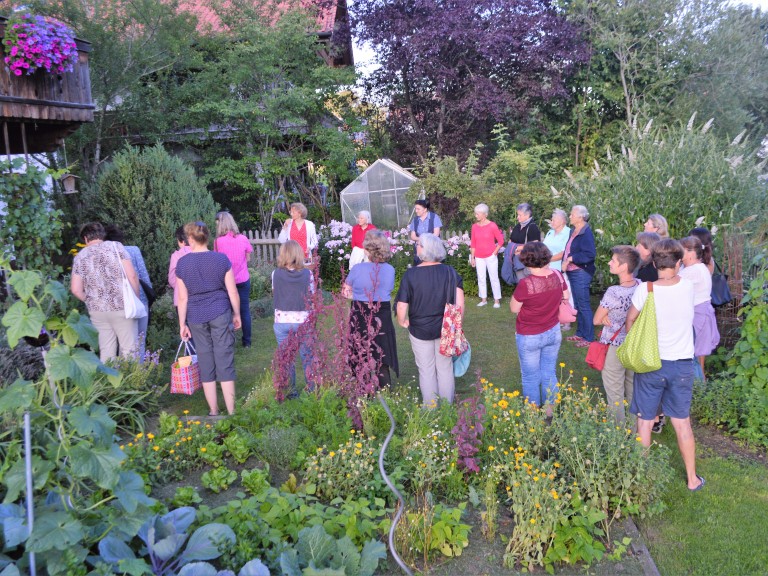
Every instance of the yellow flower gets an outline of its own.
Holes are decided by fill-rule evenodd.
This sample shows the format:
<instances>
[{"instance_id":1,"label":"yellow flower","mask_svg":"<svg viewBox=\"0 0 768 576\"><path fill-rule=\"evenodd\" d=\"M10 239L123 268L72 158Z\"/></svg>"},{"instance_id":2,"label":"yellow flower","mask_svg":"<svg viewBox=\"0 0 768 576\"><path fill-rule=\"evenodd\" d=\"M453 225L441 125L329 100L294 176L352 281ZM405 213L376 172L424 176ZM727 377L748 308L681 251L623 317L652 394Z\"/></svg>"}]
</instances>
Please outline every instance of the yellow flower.
<instances>
[{"instance_id":1,"label":"yellow flower","mask_svg":"<svg viewBox=\"0 0 768 576\"><path fill-rule=\"evenodd\" d=\"M201 423L202 422L198 420L193 423L196 425L200 425Z\"/></svg>"},{"instance_id":2,"label":"yellow flower","mask_svg":"<svg viewBox=\"0 0 768 576\"><path fill-rule=\"evenodd\" d=\"M137 440L143 437L143 433L138 433L136 436L136 438Z\"/></svg>"},{"instance_id":3,"label":"yellow flower","mask_svg":"<svg viewBox=\"0 0 768 576\"><path fill-rule=\"evenodd\" d=\"M159 451L160 449L160 447L156 445L152 447L154 451Z\"/></svg>"},{"instance_id":4,"label":"yellow flower","mask_svg":"<svg viewBox=\"0 0 768 576\"><path fill-rule=\"evenodd\" d=\"M201 446L200 451L204 453L207 452L207 448L206 447L202 447Z\"/></svg>"},{"instance_id":5,"label":"yellow flower","mask_svg":"<svg viewBox=\"0 0 768 576\"><path fill-rule=\"evenodd\" d=\"M642 440L643 439L639 436L637 436L636 439L636 441L641 442Z\"/></svg>"},{"instance_id":6,"label":"yellow flower","mask_svg":"<svg viewBox=\"0 0 768 576\"><path fill-rule=\"evenodd\" d=\"M149 440L153 440L155 437L155 435L151 433L149 433L148 432L147 437Z\"/></svg>"},{"instance_id":7,"label":"yellow flower","mask_svg":"<svg viewBox=\"0 0 768 576\"><path fill-rule=\"evenodd\" d=\"M559 499L559 496L557 492L553 490L551 493L552 496L555 500Z\"/></svg>"},{"instance_id":8,"label":"yellow flower","mask_svg":"<svg viewBox=\"0 0 768 576\"><path fill-rule=\"evenodd\" d=\"M537 523L536 522L536 520L532 518L531 520L530 518L530 523L533 524Z\"/></svg>"},{"instance_id":9,"label":"yellow flower","mask_svg":"<svg viewBox=\"0 0 768 576\"><path fill-rule=\"evenodd\" d=\"M499 407L503 409L506 409L508 406L508 402L505 400L500 400L498 403Z\"/></svg>"},{"instance_id":10,"label":"yellow flower","mask_svg":"<svg viewBox=\"0 0 768 576\"><path fill-rule=\"evenodd\" d=\"M183 413L184 415L188 415L189 414L189 410L184 410Z\"/></svg>"},{"instance_id":11,"label":"yellow flower","mask_svg":"<svg viewBox=\"0 0 768 576\"><path fill-rule=\"evenodd\" d=\"M329 454L330 457L335 457L336 453L333 451L332 450Z\"/></svg>"},{"instance_id":12,"label":"yellow flower","mask_svg":"<svg viewBox=\"0 0 768 576\"><path fill-rule=\"evenodd\" d=\"M559 366L562 368L566 367L565 366L565 363L561 362L560 364L559 362Z\"/></svg>"},{"instance_id":13,"label":"yellow flower","mask_svg":"<svg viewBox=\"0 0 768 576\"><path fill-rule=\"evenodd\" d=\"M588 378L585 376L582 378L583 382L587 382Z\"/></svg>"},{"instance_id":14,"label":"yellow flower","mask_svg":"<svg viewBox=\"0 0 768 576\"><path fill-rule=\"evenodd\" d=\"M190 437L189 435L186 439L188 440L186 441L191 441L192 439L191 435Z\"/></svg>"},{"instance_id":15,"label":"yellow flower","mask_svg":"<svg viewBox=\"0 0 768 576\"><path fill-rule=\"evenodd\" d=\"M132 447L133 445L133 443L131 442L127 444L129 445L127 446Z\"/></svg>"},{"instance_id":16,"label":"yellow flower","mask_svg":"<svg viewBox=\"0 0 768 576\"><path fill-rule=\"evenodd\" d=\"M556 468L559 468L560 466L561 465L557 462L556 462L552 465Z\"/></svg>"},{"instance_id":17,"label":"yellow flower","mask_svg":"<svg viewBox=\"0 0 768 576\"><path fill-rule=\"evenodd\" d=\"M350 434L355 434L356 432L356 430L355 429L351 429L350 432Z\"/></svg>"},{"instance_id":18,"label":"yellow flower","mask_svg":"<svg viewBox=\"0 0 768 576\"><path fill-rule=\"evenodd\" d=\"M355 445L357 448L361 448L363 447L362 443L358 443L360 442L356 443Z\"/></svg>"},{"instance_id":19,"label":"yellow flower","mask_svg":"<svg viewBox=\"0 0 768 576\"><path fill-rule=\"evenodd\" d=\"M171 449L169 452L169 454L174 454L175 452L175 450Z\"/></svg>"},{"instance_id":20,"label":"yellow flower","mask_svg":"<svg viewBox=\"0 0 768 576\"><path fill-rule=\"evenodd\" d=\"M539 478L538 476L534 476L533 479L536 482L538 482Z\"/></svg>"},{"instance_id":21,"label":"yellow flower","mask_svg":"<svg viewBox=\"0 0 768 576\"><path fill-rule=\"evenodd\" d=\"M495 450L495 447L493 446L488 446L488 451L491 452Z\"/></svg>"}]
</instances>

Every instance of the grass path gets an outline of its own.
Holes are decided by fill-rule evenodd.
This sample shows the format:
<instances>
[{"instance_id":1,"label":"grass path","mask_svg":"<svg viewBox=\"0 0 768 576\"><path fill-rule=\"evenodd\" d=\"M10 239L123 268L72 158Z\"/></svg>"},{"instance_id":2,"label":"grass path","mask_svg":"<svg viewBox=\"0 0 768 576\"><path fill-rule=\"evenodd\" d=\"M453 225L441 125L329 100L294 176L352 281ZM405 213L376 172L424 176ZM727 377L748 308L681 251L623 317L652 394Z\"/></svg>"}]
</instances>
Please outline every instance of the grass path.
<instances>
[{"instance_id":1,"label":"grass path","mask_svg":"<svg viewBox=\"0 0 768 576\"><path fill-rule=\"evenodd\" d=\"M697 453L699 473L707 479L705 490L695 494L688 493L673 431L668 427L657 439L670 447L679 482L675 483L666 499L670 507L662 515L646 520L638 520L638 525L662 575L749 575L768 574L768 468L759 457L746 459L736 456L736 451L721 447L723 435L711 428L699 438ZM508 389L520 388L520 371L514 339L514 321L509 309L509 298L505 298L499 310L489 306L477 308L478 298L468 298L465 319L465 331L472 346L472 364L466 376L457 380L457 395L467 395L474 378L474 372L479 368L485 378ZM253 348L246 350L238 348L236 356L238 399L242 400L256 382L265 377L275 346L272 324L273 318L253 319ZM586 350L564 341L560 353L560 361L566 364L565 371L572 369L577 383L585 375L591 385L601 388L600 374L584 364ZM398 351L401 370L399 385L417 388L415 364L406 331L398 328ZM201 393L191 397L167 396L166 409L177 413L187 409L194 414L204 414L208 411ZM596 573L608 573L598 567Z\"/></svg>"}]
</instances>

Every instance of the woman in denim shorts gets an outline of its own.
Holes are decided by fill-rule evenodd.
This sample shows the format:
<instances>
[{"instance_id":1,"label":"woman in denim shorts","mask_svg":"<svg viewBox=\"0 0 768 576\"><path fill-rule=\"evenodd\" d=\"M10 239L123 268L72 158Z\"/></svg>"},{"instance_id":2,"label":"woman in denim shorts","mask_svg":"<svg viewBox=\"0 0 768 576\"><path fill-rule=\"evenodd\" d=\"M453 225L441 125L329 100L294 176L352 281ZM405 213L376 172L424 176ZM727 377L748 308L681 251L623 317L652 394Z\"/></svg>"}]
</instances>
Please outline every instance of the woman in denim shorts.
<instances>
[{"instance_id":1,"label":"woman in denim shorts","mask_svg":"<svg viewBox=\"0 0 768 576\"><path fill-rule=\"evenodd\" d=\"M678 275L683 255L683 247L677 240L665 239L658 242L652 250L652 260L658 272L658 280L653 283L659 350L662 365L659 370L635 374L634 387L631 409L638 417L638 432L644 447L650 447L653 422L660 407L674 427L679 447L686 470L688 488L692 491L700 490L704 485L704 478L696 474L695 461L695 442L689 416L693 388L694 366L694 345L693 330L694 308L694 285ZM645 305L648 295L648 283L643 283L636 288L627 317L627 330L629 331Z\"/></svg>"}]
</instances>

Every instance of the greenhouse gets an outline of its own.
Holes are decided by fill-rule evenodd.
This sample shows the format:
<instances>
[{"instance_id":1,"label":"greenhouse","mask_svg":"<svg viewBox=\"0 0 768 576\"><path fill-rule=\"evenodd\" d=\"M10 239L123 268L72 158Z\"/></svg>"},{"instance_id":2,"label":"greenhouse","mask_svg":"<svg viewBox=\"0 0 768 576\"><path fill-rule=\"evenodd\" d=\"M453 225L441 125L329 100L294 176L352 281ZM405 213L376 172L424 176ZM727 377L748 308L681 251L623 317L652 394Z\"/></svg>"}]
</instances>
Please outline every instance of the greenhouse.
<instances>
[{"instance_id":1,"label":"greenhouse","mask_svg":"<svg viewBox=\"0 0 768 576\"><path fill-rule=\"evenodd\" d=\"M417 178L394 162L388 159L380 159L375 162L341 192L342 217L347 223L354 224L359 211L366 210L371 213L372 222L380 229L397 229L406 227L412 217L413 205L406 198L407 191Z\"/></svg>"}]
</instances>

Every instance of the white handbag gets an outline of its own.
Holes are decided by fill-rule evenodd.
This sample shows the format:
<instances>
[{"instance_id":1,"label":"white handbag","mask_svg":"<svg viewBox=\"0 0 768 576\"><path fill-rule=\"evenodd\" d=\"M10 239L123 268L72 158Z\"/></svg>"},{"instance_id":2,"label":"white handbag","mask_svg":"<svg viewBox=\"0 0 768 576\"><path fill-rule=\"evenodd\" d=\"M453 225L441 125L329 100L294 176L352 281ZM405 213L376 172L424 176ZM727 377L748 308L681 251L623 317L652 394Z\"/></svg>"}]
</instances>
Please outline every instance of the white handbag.
<instances>
[{"instance_id":1,"label":"white handbag","mask_svg":"<svg viewBox=\"0 0 768 576\"><path fill-rule=\"evenodd\" d=\"M124 311L126 319L135 319L142 318L147 316L147 309L136 294L127 277L123 268L117 247L113 244L122 276L121 286L124 305Z\"/></svg>"}]
</instances>

